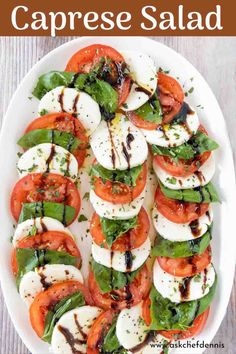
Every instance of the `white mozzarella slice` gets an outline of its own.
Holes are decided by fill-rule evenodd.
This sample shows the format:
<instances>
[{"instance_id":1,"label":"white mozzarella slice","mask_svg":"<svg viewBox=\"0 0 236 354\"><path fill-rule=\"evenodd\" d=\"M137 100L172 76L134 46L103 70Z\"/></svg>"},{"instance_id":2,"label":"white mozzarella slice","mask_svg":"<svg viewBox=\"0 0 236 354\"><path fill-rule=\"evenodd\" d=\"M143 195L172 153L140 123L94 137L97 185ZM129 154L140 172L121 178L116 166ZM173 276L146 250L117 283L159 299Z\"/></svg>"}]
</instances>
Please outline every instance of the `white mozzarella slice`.
<instances>
[{"instance_id":1,"label":"white mozzarella slice","mask_svg":"<svg viewBox=\"0 0 236 354\"><path fill-rule=\"evenodd\" d=\"M148 143L164 147L174 147L179 146L188 141L197 131L199 127L199 121L198 116L196 112L193 114L188 114L186 120L187 125L179 124L174 124L166 125L156 130L149 130L141 129Z\"/></svg>"},{"instance_id":2,"label":"white mozzarella slice","mask_svg":"<svg viewBox=\"0 0 236 354\"><path fill-rule=\"evenodd\" d=\"M132 111L138 108L147 102L152 94L154 93L157 87L157 71L154 63L152 59L146 54L134 51L123 51L122 53L130 71L130 74L133 80L133 81L129 95L126 101L122 106L122 109L126 111ZM146 90L151 94L146 94ZM143 87L144 91L141 91Z\"/></svg>"},{"instance_id":3,"label":"white mozzarella slice","mask_svg":"<svg viewBox=\"0 0 236 354\"><path fill-rule=\"evenodd\" d=\"M143 204L145 195L145 190L136 198L130 203L126 204L114 204L110 202L105 201L99 197L98 197L94 191L95 190L91 190L90 193L90 201L97 214L101 217L104 217L108 219L115 219L124 220L129 219L137 215L138 215L139 212Z\"/></svg>"},{"instance_id":4,"label":"white mozzarella slice","mask_svg":"<svg viewBox=\"0 0 236 354\"><path fill-rule=\"evenodd\" d=\"M136 347L145 341L147 337L147 332L148 328L144 321L143 321L141 317L142 313L142 304L139 304L129 309L122 310L118 316L117 320L116 329L116 334L119 342L121 346L128 350Z\"/></svg>"},{"instance_id":5,"label":"white mozzarella slice","mask_svg":"<svg viewBox=\"0 0 236 354\"><path fill-rule=\"evenodd\" d=\"M158 211L156 207L154 207L152 215L153 221L154 226L157 232L164 238L170 241L175 242L181 242L186 241L193 240L202 236L206 233L213 220L213 211L210 205L208 212L200 217L197 222L194 222L194 229L191 228L191 223L180 224L172 222L166 218ZM196 227L197 229L197 237L196 234Z\"/></svg>"},{"instance_id":6,"label":"white mozzarella slice","mask_svg":"<svg viewBox=\"0 0 236 354\"><path fill-rule=\"evenodd\" d=\"M15 247L18 241L26 237L37 233L41 233L45 230L50 231L58 231L63 232L73 237L73 236L69 229L66 227L59 221L55 219L48 217L41 217L26 220L22 223L18 224L15 230L12 243L13 243L14 248Z\"/></svg>"},{"instance_id":7,"label":"white mozzarella slice","mask_svg":"<svg viewBox=\"0 0 236 354\"><path fill-rule=\"evenodd\" d=\"M75 280L83 284L83 278L81 273L79 269L75 267L70 265L56 264L48 264L42 267L36 268L35 267L35 271L31 271L25 274L22 279L20 283L19 290L20 295L23 300L28 306L32 303L35 298L37 294L44 290L46 285L49 286L54 284L58 282L70 280Z\"/></svg>"},{"instance_id":8,"label":"white mozzarella slice","mask_svg":"<svg viewBox=\"0 0 236 354\"><path fill-rule=\"evenodd\" d=\"M192 277L187 278L174 276L166 272L161 268L157 259L155 260L153 271L153 279L154 285L159 293L165 298L167 298L171 301L177 303L188 301L196 300L201 298L208 294L210 289L213 284L215 280L215 272L214 268L211 264L203 271ZM185 294L181 295L181 288L185 289Z\"/></svg>"},{"instance_id":9,"label":"white mozzarella slice","mask_svg":"<svg viewBox=\"0 0 236 354\"><path fill-rule=\"evenodd\" d=\"M130 253L132 260L132 265L130 269L127 269L126 252L114 251L108 250L110 249L103 248L99 246L95 243L92 244L92 255L95 261L100 264L106 267L111 268L117 271L121 272L134 271L141 267L145 262L150 255L151 247L151 243L149 238L148 237L144 243L141 246L130 251Z\"/></svg>"},{"instance_id":10,"label":"white mozzarella slice","mask_svg":"<svg viewBox=\"0 0 236 354\"><path fill-rule=\"evenodd\" d=\"M56 325L53 331L51 345L53 354L70 354L77 353L86 353L86 347L87 337L91 327L96 319L102 312L100 308L93 306L83 306L65 313L59 320ZM68 341L67 332L74 340L74 350L71 346Z\"/></svg>"},{"instance_id":11,"label":"white mozzarella slice","mask_svg":"<svg viewBox=\"0 0 236 354\"><path fill-rule=\"evenodd\" d=\"M124 115L120 114L116 114L116 117L110 122L102 121L97 129L93 134L90 141L93 152L99 164L110 170L125 170L142 164L146 161L148 154L148 146L141 132L132 123L128 121Z\"/></svg>"},{"instance_id":12,"label":"white mozzarella slice","mask_svg":"<svg viewBox=\"0 0 236 354\"><path fill-rule=\"evenodd\" d=\"M23 177L31 173L42 173L47 172L54 173L70 177L74 182L77 178L78 172L78 163L75 157L69 152L65 149L57 145L49 143L44 143L35 146L26 151L20 158L17 164L17 167L20 177Z\"/></svg>"},{"instance_id":13,"label":"white mozzarella slice","mask_svg":"<svg viewBox=\"0 0 236 354\"><path fill-rule=\"evenodd\" d=\"M41 100L38 109L39 113L45 110L49 113L58 112L66 112L73 115L77 116L83 125L89 135L96 129L99 124L101 120L101 115L100 111L99 106L96 101L91 98L88 94L83 92L79 92L75 89L71 88L67 88L63 86L60 86L46 93Z\"/></svg>"},{"instance_id":14,"label":"white mozzarella slice","mask_svg":"<svg viewBox=\"0 0 236 354\"><path fill-rule=\"evenodd\" d=\"M154 158L153 165L154 171L155 173L162 183L162 184L168 188L176 190L183 189L189 189L194 188L205 185L210 182L214 175L215 171L215 160L212 152L210 156L204 163L196 172L187 177L175 177L169 174L163 169L159 165Z\"/></svg>"}]
</instances>

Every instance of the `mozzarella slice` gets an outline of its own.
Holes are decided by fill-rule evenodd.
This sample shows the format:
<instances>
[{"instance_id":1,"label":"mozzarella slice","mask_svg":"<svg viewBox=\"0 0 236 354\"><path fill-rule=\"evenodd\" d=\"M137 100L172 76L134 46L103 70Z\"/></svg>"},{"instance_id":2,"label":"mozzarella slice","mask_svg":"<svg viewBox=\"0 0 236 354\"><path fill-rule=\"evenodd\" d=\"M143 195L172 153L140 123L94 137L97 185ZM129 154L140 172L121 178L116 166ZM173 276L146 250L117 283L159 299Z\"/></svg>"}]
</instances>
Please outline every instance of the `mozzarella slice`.
<instances>
[{"instance_id":1,"label":"mozzarella slice","mask_svg":"<svg viewBox=\"0 0 236 354\"><path fill-rule=\"evenodd\" d=\"M17 164L17 167L20 177L23 177L31 173L40 173L49 172L58 174L69 177L74 181L77 179L78 171L78 163L75 157L69 152L65 149L59 146L53 144L47 143L43 143L31 148L24 153L20 158Z\"/></svg>"},{"instance_id":2,"label":"mozzarella slice","mask_svg":"<svg viewBox=\"0 0 236 354\"><path fill-rule=\"evenodd\" d=\"M93 306L83 306L65 313L59 320L56 325L53 331L51 345L53 354L67 354L82 353L86 353L87 341L87 337L91 327L96 319L102 312L100 308ZM73 340L74 344L74 348L70 345L69 337Z\"/></svg>"},{"instance_id":3,"label":"mozzarella slice","mask_svg":"<svg viewBox=\"0 0 236 354\"><path fill-rule=\"evenodd\" d=\"M194 173L187 177L175 177L169 174L163 169L162 169L154 159L153 164L154 171L157 176L165 187L176 190L183 189L189 189L194 188L205 185L210 182L214 175L215 171L215 160L212 152L210 157L206 160L204 164Z\"/></svg>"},{"instance_id":4,"label":"mozzarella slice","mask_svg":"<svg viewBox=\"0 0 236 354\"><path fill-rule=\"evenodd\" d=\"M139 304L129 309L122 310L118 316L117 320L116 329L116 334L119 342L121 346L128 350L136 347L145 341L147 337L147 332L148 328L144 321L143 321L141 317L142 311L142 304Z\"/></svg>"},{"instance_id":5,"label":"mozzarella slice","mask_svg":"<svg viewBox=\"0 0 236 354\"><path fill-rule=\"evenodd\" d=\"M71 88L67 88L63 86L59 86L45 94L41 100L39 104L38 110L39 114L45 109L48 113L59 112L66 112L75 115L81 122L87 131L89 135L96 129L99 124L101 120L101 115L100 111L99 106L95 100L91 98L88 94L83 92L79 92L75 89Z\"/></svg>"},{"instance_id":6,"label":"mozzarella slice","mask_svg":"<svg viewBox=\"0 0 236 354\"><path fill-rule=\"evenodd\" d=\"M154 226L157 232L164 238L170 241L175 242L181 242L186 241L193 240L202 236L206 233L213 220L213 211L210 205L208 212L200 217L198 220L193 223L178 224L170 221L166 218L158 211L156 207L154 207L152 215L153 221ZM197 236L195 235L197 230Z\"/></svg>"},{"instance_id":7,"label":"mozzarella slice","mask_svg":"<svg viewBox=\"0 0 236 354\"><path fill-rule=\"evenodd\" d=\"M130 203L126 204L114 204L110 202L105 201L99 197L98 197L94 191L95 190L91 190L90 193L90 201L97 214L101 217L104 217L108 219L115 219L124 220L129 219L137 215L138 215L139 212L143 204L145 195L145 190L135 199Z\"/></svg>"},{"instance_id":8,"label":"mozzarella slice","mask_svg":"<svg viewBox=\"0 0 236 354\"><path fill-rule=\"evenodd\" d=\"M164 147L174 147L179 146L188 141L197 131L200 123L199 122L198 116L196 112L193 114L188 114L186 120L186 125L182 124L175 124L165 125L155 130L149 130L141 129L142 132L148 143Z\"/></svg>"},{"instance_id":9,"label":"mozzarella slice","mask_svg":"<svg viewBox=\"0 0 236 354\"><path fill-rule=\"evenodd\" d=\"M129 264L127 269L127 252L113 251L99 246L95 243L92 244L92 255L95 261L100 264L106 267L111 268L117 271L122 272L128 272L136 270L143 265L149 256L151 249L151 243L148 237L145 242L139 247L129 251L129 259L131 259L131 268Z\"/></svg>"},{"instance_id":10,"label":"mozzarella slice","mask_svg":"<svg viewBox=\"0 0 236 354\"><path fill-rule=\"evenodd\" d=\"M157 70L153 61L149 56L143 53L134 51L123 51L122 54L128 66L133 81L129 95L126 101L122 106L122 109L126 111L130 111L134 110L138 108L148 101L150 97L155 91L157 87ZM144 91L147 91L151 94L148 94Z\"/></svg>"},{"instance_id":11,"label":"mozzarella slice","mask_svg":"<svg viewBox=\"0 0 236 354\"><path fill-rule=\"evenodd\" d=\"M73 236L69 229L64 226L61 222L55 219L48 217L37 217L39 218L29 219L17 225L17 226L14 233L13 240L12 242L14 247L16 246L17 242L24 238L33 234L40 233L41 233L47 230L48 231L58 231L63 232L69 235L73 238Z\"/></svg>"},{"instance_id":12,"label":"mozzarella slice","mask_svg":"<svg viewBox=\"0 0 236 354\"><path fill-rule=\"evenodd\" d=\"M98 162L104 167L110 170L125 170L142 164L146 161L148 154L148 148L145 139L140 131L132 123L128 121L124 115L120 114L116 114L116 117L110 122L102 121L97 129L91 138L91 146L94 154Z\"/></svg>"},{"instance_id":13,"label":"mozzarella slice","mask_svg":"<svg viewBox=\"0 0 236 354\"><path fill-rule=\"evenodd\" d=\"M75 267L70 265L56 264L48 264L46 265L35 269L35 271L31 271L25 274L22 279L20 283L19 290L20 295L23 301L29 306L33 301L38 293L39 293L49 286L50 286L58 282L70 280L75 280L83 284L83 278L80 270Z\"/></svg>"},{"instance_id":14,"label":"mozzarella slice","mask_svg":"<svg viewBox=\"0 0 236 354\"><path fill-rule=\"evenodd\" d=\"M165 298L167 298L171 301L177 303L195 300L199 299L203 297L209 293L209 291L215 280L215 271L211 263L204 271L203 271L192 277L187 278L174 276L166 272L161 268L157 259L156 259L154 264L153 273L153 279L154 285L159 293ZM181 289L185 289L182 292Z\"/></svg>"}]
</instances>

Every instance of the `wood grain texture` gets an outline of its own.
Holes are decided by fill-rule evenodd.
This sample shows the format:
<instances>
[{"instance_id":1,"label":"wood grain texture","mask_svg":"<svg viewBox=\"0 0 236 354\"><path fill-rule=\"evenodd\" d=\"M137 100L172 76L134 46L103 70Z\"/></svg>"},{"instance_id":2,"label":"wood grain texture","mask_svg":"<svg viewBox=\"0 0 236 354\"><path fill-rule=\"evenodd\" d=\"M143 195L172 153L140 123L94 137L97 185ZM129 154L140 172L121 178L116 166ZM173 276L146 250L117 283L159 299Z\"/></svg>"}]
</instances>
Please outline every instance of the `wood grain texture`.
<instances>
[{"instance_id":1,"label":"wood grain texture","mask_svg":"<svg viewBox=\"0 0 236 354\"><path fill-rule=\"evenodd\" d=\"M205 78L211 87L217 98L223 111L226 121L230 138L234 153L234 159L236 163L236 118L235 114L236 84L236 37L230 37L224 38L204 37L150 37L156 40L168 45L182 54L198 69ZM1 121L11 97L20 81L34 64L47 53L53 49L76 37L60 37L56 38L44 37L0 37L0 81L1 85L0 102L0 117ZM1 293L0 295L0 354L28 354L29 352L20 339L14 329L8 314ZM236 288L234 287L227 313L221 326L213 342L217 343L221 341L225 344L225 349L210 349L206 350L205 354L217 354L221 353L234 354L236 346L235 330L236 306Z\"/></svg>"}]
</instances>

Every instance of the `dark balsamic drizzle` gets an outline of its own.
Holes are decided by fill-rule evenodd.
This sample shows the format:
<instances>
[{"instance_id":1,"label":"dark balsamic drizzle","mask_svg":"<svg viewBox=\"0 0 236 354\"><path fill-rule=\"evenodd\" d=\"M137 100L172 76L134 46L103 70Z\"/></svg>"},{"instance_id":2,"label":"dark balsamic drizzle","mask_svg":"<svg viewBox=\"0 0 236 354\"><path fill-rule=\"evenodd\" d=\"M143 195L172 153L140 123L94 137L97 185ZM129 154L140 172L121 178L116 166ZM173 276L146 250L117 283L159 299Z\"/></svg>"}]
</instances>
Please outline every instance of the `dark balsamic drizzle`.
<instances>
[{"instance_id":1,"label":"dark balsamic drizzle","mask_svg":"<svg viewBox=\"0 0 236 354\"><path fill-rule=\"evenodd\" d=\"M204 269L204 275L203 279L202 292L204 293L206 288L207 278L207 269Z\"/></svg>"},{"instance_id":2,"label":"dark balsamic drizzle","mask_svg":"<svg viewBox=\"0 0 236 354\"><path fill-rule=\"evenodd\" d=\"M194 174L198 179L201 184L205 181L205 178L201 171L197 170L199 171L194 172Z\"/></svg>"},{"instance_id":3,"label":"dark balsamic drizzle","mask_svg":"<svg viewBox=\"0 0 236 354\"><path fill-rule=\"evenodd\" d=\"M87 335L83 330L83 329L78 320L78 318L77 314L74 314L74 320L77 328L79 332L84 340L85 345L87 340Z\"/></svg>"},{"instance_id":4,"label":"dark balsamic drizzle","mask_svg":"<svg viewBox=\"0 0 236 354\"><path fill-rule=\"evenodd\" d=\"M72 110L73 114L72 112L72 116L77 117L78 112L77 111L77 105L79 98L80 94L79 96L79 93L78 93L74 100Z\"/></svg>"},{"instance_id":5,"label":"dark balsamic drizzle","mask_svg":"<svg viewBox=\"0 0 236 354\"><path fill-rule=\"evenodd\" d=\"M199 219L195 219L197 220L192 220L194 221L190 222L189 226L191 230L192 235L195 237L196 237L200 236L201 230L199 223Z\"/></svg>"},{"instance_id":6,"label":"dark balsamic drizzle","mask_svg":"<svg viewBox=\"0 0 236 354\"><path fill-rule=\"evenodd\" d=\"M75 338L74 337L72 333L67 328L63 327L60 325L58 325L58 329L64 336L71 349L73 354L82 354L82 352L76 349L76 344L79 345L86 344L86 341L82 340L82 341Z\"/></svg>"},{"instance_id":7,"label":"dark balsamic drizzle","mask_svg":"<svg viewBox=\"0 0 236 354\"><path fill-rule=\"evenodd\" d=\"M183 283L181 284L180 282L179 286L179 290L181 295L181 300L183 301L188 299L189 297L189 293L190 287L191 277L187 277L183 279Z\"/></svg>"},{"instance_id":8,"label":"dark balsamic drizzle","mask_svg":"<svg viewBox=\"0 0 236 354\"><path fill-rule=\"evenodd\" d=\"M130 150L131 148L131 142L134 141L134 136L130 133L129 132L126 138L126 141L128 149Z\"/></svg>"},{"instance_id":9,"label":"dark balsamic drizzle","mask_svg":"<svg viewBox=\"0 0 236 354\"><path fill-rule=\"evenodd\" d=\"M37 272L39 273L38 274L40 277L40 281L44 289L48 289L52 284L51 283L46 281L46 277L47 278L43 273L44 267L42 267L42 271Z\"/></svg>"},{"instance_id":10,"label":"dark balsamic drizzle","mask_svg":"<svg viewBox=\"0 0 236 354\"><path fill-rule=\"evenodd\" d=\"M130 169L130 161L131 155L129 154L125 145L123 141L122 144L122 151L124 155L128 165L128 169Z\"/></svg>"},{"instance_id":11,"label":"dark balsamic drizzle","mask_svg":"<svg viewBox=\"0 0 236 354\"><path fill-rule=\"evenodd\" d=\"M52 144L51 146L51 150L49 156L46 161L46 165L47 167L46 172L47 174L50 170L50 164L54 156L55 152L55 145Z\"/></svg>"},{"instance_id":12,"label":"dark balsamic drizzle","mask_svg":"<svg viewBox=\"0 0 236 354\"><path fill-rule=\"evenodd\" d=\"M62 113L63 112L65 112L64 107L64 87L60 94L58 98L58 102L60 103Z\"/></svg>"},{"instance_id":13,"label":"dark balsamic drizzle","mask_svg":"<svg viewBox=\"0 0 236 354\"><path fill-rule=\"evenodd\" d=\"M196 187L195 190L198 191L201 197L201 199L200 203L204 202L205 198L201 187Z\"/></svg>"},{"instance_id":14,"label":"dark balsamic drizzle","mask_svg":"<svg viewBox=\"0 0 236 354\"><path fill-rule=\"evenodd\" d=\"M211 217L209 211L206 211L206 215L209 221L210 223L211 221Z\"/></svg>"},{"instance_id":15,"label":"dark balsamic drizzle","mask_svg":"<svg viewBox=\"0 0 236 354\"><path fill-rule=\"evenodd\" d=\"M43 219L41 216L40 220L40 224L42 228L42 232L47 232L48 230L47 226L44 224L42 219Z\"/></svg>"},{"instance_id":16,"label":"dark balsamic drizzle","mask_svg":"<svg viewBox=\"0 0 236 354\"><path fill-rule=\"evenodd\" d=\"M111 144L111 157L114 170L116 167L116 155L115 153L116 149L113 138L112 133L110 127L110 122L107 122L107 127L109 132L109 136Z\"/></svg>"}]
</instances>

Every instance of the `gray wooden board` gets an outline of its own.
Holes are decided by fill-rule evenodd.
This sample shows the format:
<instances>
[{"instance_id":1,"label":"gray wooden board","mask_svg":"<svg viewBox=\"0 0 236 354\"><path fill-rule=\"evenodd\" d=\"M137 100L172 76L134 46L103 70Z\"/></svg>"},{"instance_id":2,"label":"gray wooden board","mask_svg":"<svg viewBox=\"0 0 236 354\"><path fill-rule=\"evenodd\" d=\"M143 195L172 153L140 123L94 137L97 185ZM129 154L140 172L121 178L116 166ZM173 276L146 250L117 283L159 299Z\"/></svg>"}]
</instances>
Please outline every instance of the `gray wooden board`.
<instances>
[{"instance_id":1,"label":"gray wooden board","mask_svg":"<svg viewBox=\"0 0 236 354\"><path fill-rule=\"evenodd\" d=\"M234 159L236 162L236 111L235 107L236 97L236 37L227 37L223 38L209 37L150 37L155 40L166 44L176 50L188 59L200 72L205 78L211 87L219 102L224 114L228 128L230 139L234 154ZM0 81L1 85L0 102L0 118L1 122L11 97L21 80L33 65L42 57L53 49L76 37L59 37L55 38L45 37L0 37ZM236 288L234 287L226 315L218 332L213 341L215 343L223 342L226 349L210 349L206 350L206 354L217 354L221 353L234 354L236 350L235 321L236 316L235 312L236 306ZM15 331L6 309L2 295L0 297L0 354L28 354L28 351Z\"/></svg>"}]
</instances>

